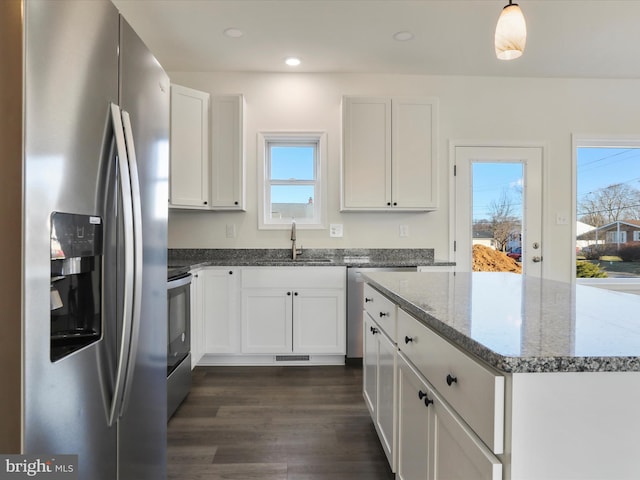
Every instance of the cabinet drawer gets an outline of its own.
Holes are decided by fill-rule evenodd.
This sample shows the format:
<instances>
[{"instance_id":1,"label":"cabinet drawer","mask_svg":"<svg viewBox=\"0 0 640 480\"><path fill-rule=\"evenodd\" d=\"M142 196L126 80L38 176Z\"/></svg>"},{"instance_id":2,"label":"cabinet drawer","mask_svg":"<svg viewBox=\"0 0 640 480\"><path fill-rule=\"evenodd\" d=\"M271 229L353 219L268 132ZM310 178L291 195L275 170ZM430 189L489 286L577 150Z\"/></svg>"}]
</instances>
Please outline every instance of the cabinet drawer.
<instances>
[{"instance_id":1,"label":"cabinet drawer","mask_svg":"<svg viewBox=\"0 0 640 480\"><path fill-rule=\"evenodd\" d=\"M397 309L396 305L368 284L365 284L363 292L364 304L364 309L375 321L390 338L394 342L396 342L397 316Z\"/></svg>"},{"instance_id":2,"label":"cabinet drawer","mask_svg":"<svg viewBox=\"0 0 640 480\"><path fill-rule=\"evenodd\" d=\"M503 453L504 427L504 377L491 370L457 348L402 310L398 308L398 347L462 418L491 449L496 454Z\"/></svg>"},{"instance_id":3,"label":"cabinet drawer","mask_svg":"<svg viewBox=\"0 0 640 480\"><path fill-rule=\"evenodd\" d=\"M243 267L241 284L242 288L325 288L342 289L346 288L346 274L345 267L339 266L309 266L297 267L280 266L276 267Z\"/></svg>"}]
</instances>

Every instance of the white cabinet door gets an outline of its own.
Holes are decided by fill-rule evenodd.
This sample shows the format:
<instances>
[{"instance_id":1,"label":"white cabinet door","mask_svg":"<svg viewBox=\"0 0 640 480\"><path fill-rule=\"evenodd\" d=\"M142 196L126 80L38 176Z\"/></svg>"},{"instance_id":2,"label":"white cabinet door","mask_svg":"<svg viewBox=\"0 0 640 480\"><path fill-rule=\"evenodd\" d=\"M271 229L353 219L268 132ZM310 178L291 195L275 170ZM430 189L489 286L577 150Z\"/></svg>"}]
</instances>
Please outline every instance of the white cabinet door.
<instances>
[{"instance_id":1,"label":"white cabinet door","mask_svg":"<svg viewBox=\"0 0 640 480\"><path fill-rule=\"evenodd\" d=\"M280 288L276 289L245 289L242 293L242 353L290 353L292 349L292 314L293 304L292 299L293 291Z\"/></svg>"},{"instance_id":2,"label":"white cabinet door","mask_svg":"<svg viewBox=\"0 0 640 480\"><path fill-rule=\"evenodd\" d=\"M215 268L207 268L200 271L198 280L201 284L202 298L204 314L204 354L230 353L239 353L239 337L240 324L239 317L239 269L231 267L217 267Z\"/></svg>"},{"instance_id":3,"label":"white cabinet door","mask_svg":"<svg viewBox=\"0 0 640 480\"><path fill-rule=\"evenodd\" d=\"M425 98L405 98L399 99L393 98L392 103L392 171L391 175L392 183L392 206L405 209L437 209L437 137L436 133L437 105L435 99Z\"/></svg>"},{"instance_id":4,"label":"white cabinet door","mask_svg":"<svg viewBox=\"0 0 640 480\"><path fill-rule=\"evenodd\" d=\"M211 183L211 208L219 210L245 210L245 179L244 138L244 97L240 95L225 95L211 97L212 124Z\"/></svg>"},{"instance_id":5,"label":"white cabinet door","mask_svg":"<svg viewBox=\"0 0 640 480\"><path fill-rule=\"evenodd\" d=\"M295 289L293 297L293 349L294 353L309 354L319 353L328 354L346 354L346 311L344 290L334 289Z\"/></svg>"},{"instance_id":6,"label":"white cabinet door","mask_svg":"<svg viewBox=\"0 0 640 480\"><path fill-rule=\"evenodd\" d=\"M391 100L387 98L345 97L343 101L343 209L353 209L386 208L391 200Z\"/></svg>"},{"instance_id":7,"label":"white cabinet door","mask_svg":"<svg viewBox=\"0 0 640 480\"><path fill-rule=\"evenodd\" d=\"M398 360L398 418L397 471L398 480L424 480L428 479L430 462L428 455L430 451L431 433L433 420L432 395L424 382L400 354Z\"/></svg>"},{"instance_id":8,"label":"white cabinet door","mask_svg":"<svg viewBox=\"0 0 640 480\"><path fill-rule=\"evenodd\" d=\"M190 291L190 301L191 319L190 332L191 354L191 368L194 368L202 358L204 351L204 324L203 299L202 288L200 280L200 271L193 271Z\"/></svg>"},{"instance_id":9,"label":"white cabinet door","mask_svg":"<svg viewBox=\"0 0 640 480\"><path fill-rule=\"evenodd\" d=\"M170 206L188 208L209 209L209 94L177 85L171 85L171 92L170 161Z\"/></svg>"},{"instance_id":10,"label":"white cabinet door","mask_svg":"<svg viewBox=\"0 0 640 480\"><path fill-rule=\"evenodd\" d=\"M382 332L375 334L378 342L378 350L377 413L376 418L379 436L384 450L390 464L392 471L396 472L396 366L397 350L395 344Z\"/></svg>"},{"instance_id":11,"label":"white cabinet door","mask_svg":"<svg viewBox=\"0 0 640 480\"><path fill-rule=\"evenodd\" d=\"M377 414L377 385L378 377L377 373L378 353L378 343L376 329L379 331L369 315L363 311L363 397L373 419L375 419Z\"/></svg>"},{"instance_id":12,"label":"white cabinet door","mask_svg":"<svg viewBox=\"0 0 640 480\"><path fill-rule=\"evenodd\" d=\"M395 345L383 332L377 323L372 319L368 313L363 312L364 317L363 326L364 330L363 335L364 342L363 351L363 395L373 421L384 451L391 467L392 471L396 472L396 366L397 350Z\"/></svg>"},{"instance_id":13,"label":"white cabinet door","mask_svg":"<svg viewBox=\"0 0 640 480\"><path fill-rule=\"evenodd\" d=\"M477 480L502 480L502 464L480 440L438 396L434 394L433 413L434 411L433 448L431 456L433 460L433 475L430 480L472 479Z\"/></svg>"},{"instance_id":14,"label":"white cabinet door","mask_svg":"<svg viewBox=\"0 0 640 480\"><path fill-rule=\"evenodd\" d=\"M437 209L437 98L343 97L343 177L341 210L401 211L426 211Z\"/></svg>"}]
</instances>

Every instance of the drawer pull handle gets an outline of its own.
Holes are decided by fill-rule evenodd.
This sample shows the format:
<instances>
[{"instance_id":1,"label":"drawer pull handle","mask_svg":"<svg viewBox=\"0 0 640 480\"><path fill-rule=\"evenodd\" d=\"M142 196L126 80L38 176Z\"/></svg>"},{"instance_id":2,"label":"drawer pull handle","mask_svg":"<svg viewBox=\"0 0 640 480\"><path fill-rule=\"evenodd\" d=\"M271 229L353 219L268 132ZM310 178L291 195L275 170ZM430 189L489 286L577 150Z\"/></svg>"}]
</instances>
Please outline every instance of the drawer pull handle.
<instances>
[{"instance_id":1,"label":"drawer pull handle","mask_svg":"<svg viewBox=\"0 0 640 480\"><path fill-rule=\"evenodd\" d=\"M431 404L433 404L433 400L428 398L427 393L423 392L420 390L418 393L419 398L420 400L424 399L425 406L427 407Z\"/></svg>"},{"instance_id":2,"label":"drawer pull handle","mask_svg":"<svg viewBox=\"0 0 640 480\"><path fill-rule=\"evenodd\" d=\"M411 342L413 342L413 337L405 336L405 343L407 344Z\"/></svg>"},{"instance_id":3,"label":"drawer pull handle","mask_svg":"<svg viewBox=\"0 0 640 480\"><path fill-rule=\"evenodd\" d=\"M447 381L448 386L450 386L454 383L457 383L457 377L455 377L450 374L448 374L446 378L446 383Z\"/></svg>"},{"instance_id":4,"label":"drawer pull handle","mask_svg":"<svg viewBox=\"0 0 640 480\"><path fill-rule=\"evenodd\" d=\"M365 297L365 303L372 302L373 302L373 298L369 298Z\"/></svg>"},{"instance_id":5,"label":"drawer pull handle","mask_svg":"<svg viewBox=\"0 0 640 480\"><path fill-rule=\"evenodd\" d=\"M388 313L383 312L379 312L380 319L381 318L386 316L390 316L390 314Z\"/></svg>"}]
</instances>

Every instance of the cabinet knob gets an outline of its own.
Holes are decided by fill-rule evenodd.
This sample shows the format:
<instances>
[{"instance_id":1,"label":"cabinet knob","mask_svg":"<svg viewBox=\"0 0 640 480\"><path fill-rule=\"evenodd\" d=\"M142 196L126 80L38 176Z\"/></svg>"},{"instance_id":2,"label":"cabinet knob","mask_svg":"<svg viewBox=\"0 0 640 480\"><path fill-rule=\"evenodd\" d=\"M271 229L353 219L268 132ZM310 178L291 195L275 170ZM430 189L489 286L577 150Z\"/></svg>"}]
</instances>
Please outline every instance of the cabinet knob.
<instances>
[{"instance_id":1,"label":"cabinet knob","mask_svg":"<svg viewBox=\"0 0 640 480\"><path fill-rule=\"evenodd\" d=\"M450 387L453 383L457 383L457 377L450 375L452 374L448 374L447 373L446 382Z\"/></svg>"},{"instance_id":2,"label":"cabinet knob","mask_svg":"<svg viewBox=\"0 0 640 480\"><path fill-rule=\"evenodd\" d=\"M233 271L229 271L228 274L231 275L233 274Z\"/></svg>"},{"instance_id":3,"label":"cabinet knob","mask_svg":"<svg viewBox=\"0 0 640 480\"><path fill-rule=\"evenodd\" d=\"M365 303L372 302L373 302L373 298L369 298L365 297Z\"/></svg>"},{"instance_id":4,"label":"cabinet knob","mask_svg":"<svg viewBox=\"0 0 640 480\"><path fill-rule=\"evenodd\" d=\"M240 203L237 201L235 201L234 204L237 205Z\"/></svg>"},{"instance_id":5,"label":"cabinet knob","mask_svg":"<svg viewBox=\"0 0 640 480\"><path fill-rule=\"evenodd\" d=\"M393 206L397 206L397 202L393 202Z\"/></svg>"},{"instance_id":6,"label":"cabinet knob","mask_svg":"<svg viewBox=\"0 0 640 480\"><path fill-rule=\"evenodd\" d=\"M428 398L427 393L424 392L420 390L418 393L418 396L420 400L423 400L424 399L425 406L428 407L429 405L434 403L433 400Z\"/></svg>"},{"instance_id":7,"label":"cabinet knob","mask_svg":"<svg viewBox=\"0 0 640 480\"><path fill-rule=\"evenodd\" d=\"M374 327L370 327L371 333L374 335L380 332L379 331L378 329Z\"/></svg>"},{"instance_id":8,"label":"cabinet knob","mask_svg":"<svg viewBox=\"0 0 640 480\"><path fill-rule=\"evenodd\" d=\"M380 319L381 318L387 316L388 316L391 314L383 312L379 312Z\"/></svg>"},{"instance_id":9,"label":"cabinet knob","mask_svg":"<svg viewBox=\"0 0 640 480\"><path fill-rule=\"evenodd\" d=\"M291 296L291 293L293 292L287 292L287 295L290 296Z\"/></svg>"},{"instance_id":10,"label":"cabinet knob","mask_svg":"<svg viewBox=\"0 0 640 480\"><path fill-rule=\"evenodd\" d=\"M203 204L206 205L209 203L206 201L204 201Z\"/></svg>"},{"instance_id":11,"label":"cabinet knob","mask_svg":"<svg viewBox=\"0 0 640 480\"><path fill-rule=\"evenodd\" d=\"M294 296L298 296L298 292L296 292L295 291Z\"/></svg>"},{"instance_id":12,"label":"cabinet knob","mask_svg":"<svg viewBox=\"0 0 640 480\"><path fill-rule=\"evenodd\" d=\"M391 202L387 202L387 206L391 206Z\"/></svg>"},{"instance_id":13,"label":"cabinet knob","mask_svg":"<svg viewBox=\"0 0 640 480\"><path fill-rule=\"evenodd\" d=\"M413 342L413 337L405 336L405 344L407 344L411 342Z\"/></svg>"}]
</instances>

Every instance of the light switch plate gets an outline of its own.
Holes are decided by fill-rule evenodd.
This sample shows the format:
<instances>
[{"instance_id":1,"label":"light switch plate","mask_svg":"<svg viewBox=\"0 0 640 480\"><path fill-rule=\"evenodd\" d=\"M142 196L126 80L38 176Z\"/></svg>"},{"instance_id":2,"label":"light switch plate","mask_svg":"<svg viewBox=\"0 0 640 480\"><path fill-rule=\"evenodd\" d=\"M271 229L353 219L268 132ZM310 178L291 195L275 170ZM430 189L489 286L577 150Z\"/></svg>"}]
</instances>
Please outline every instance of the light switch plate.
<instances>
[{"instance_id":1,"label":"light switch plate","mask_svg":"<svg viewBox=\"0 0 640 480\"><path fill-rule=\"evenodd\" d=\"M407 225L400 225L399 228L399 236L402 237L409 237L409 226Z\"/></svg>"},{"instance_id":2,"label":"light switch plate","mask_svg":"<svg viewBox=\"0 0 640 480\"><path fill-rule=\"evenodd\" d=\"M330 224L330 237L343 237L343 224Z\"/></svg>"},{"instance_id":3,"label":"light switch plate","mask_svg":"<svg viewBox=\"0 0 640 480\"><path fill-rule=\"evenodd\" d=\"M236 225L234 224L227 224L226 227L226 237L229 238L235 238L236 236Z\"/></svg>"}]
</instances>

